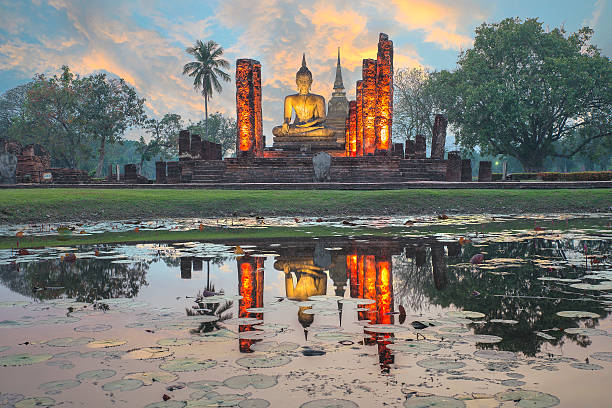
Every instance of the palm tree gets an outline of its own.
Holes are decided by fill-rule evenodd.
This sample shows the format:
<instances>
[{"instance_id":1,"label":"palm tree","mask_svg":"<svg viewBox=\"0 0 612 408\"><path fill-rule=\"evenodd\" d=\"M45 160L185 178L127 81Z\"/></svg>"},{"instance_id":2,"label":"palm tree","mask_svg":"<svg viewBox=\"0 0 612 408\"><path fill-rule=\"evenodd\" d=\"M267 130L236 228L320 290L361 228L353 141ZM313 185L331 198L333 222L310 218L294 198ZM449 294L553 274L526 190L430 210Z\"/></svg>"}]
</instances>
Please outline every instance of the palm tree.
<instances>
[{"instance_id":1,"label":"palm tree","mask_svg":"<svg viewBox=\"0 0 612 408\"><path fill-rule=\"evenodd\" d=\"M195 78L193 83L195 91L200 91L204 98L205 106L205 130L206 136L208 130L207 123L208 117L207 102L213 95L213 89L220 94L222 90L220 79L226 82L231 80L230 75L222 70L230 67L229 62L221 57L224 51L222 47L212 40L204 43L200 40L196 40L195 46L186 48L186 52L194 57L195 61L189 62L183 66L183 73Z\"/></svg>"}]
</instances>

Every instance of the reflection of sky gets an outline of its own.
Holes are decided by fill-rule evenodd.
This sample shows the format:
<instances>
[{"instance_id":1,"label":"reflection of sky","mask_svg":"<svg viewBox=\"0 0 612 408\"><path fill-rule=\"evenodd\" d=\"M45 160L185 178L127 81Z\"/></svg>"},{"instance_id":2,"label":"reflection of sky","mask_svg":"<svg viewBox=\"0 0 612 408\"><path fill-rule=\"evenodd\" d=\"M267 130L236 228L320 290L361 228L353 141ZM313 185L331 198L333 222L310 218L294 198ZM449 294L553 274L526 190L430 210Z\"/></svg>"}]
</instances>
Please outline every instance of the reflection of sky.
<instances>
[{"instance_id":1,"label":"reflection of sky","mask_svg":"<svg viewBox=\"0 0 612 408\"><path fill-rule=\"evenodd\" d=\"M359 78L361 59L375 56L378 32L387 32L395 42L395 68L419 65L440 69L454 68L458 52L471 46L475 28L484 21L493 22L508 17L538 17L550 28L562 26L572 33L584 24L596 28L595 41L607 55L612 55L612 25L604 23L612 20L611 4L606 0L505 1L469 0L459 2L447 0L380 0L376 1L320 0L305 3L294 0L270 0L263 2L248 0L189 0L177 2L145 2L138 0L111 2L64 0L1 0L0 5L0 92L27 81L37 72L53 72L65 63L81 75L102 71L122 76L146 98L148 113L158 117L168 112L178 113L187 119L198 120L203 117L203 101L192 89L190 80L181 74L182 65L189 60L183 49L193 44L195 39L213 39L225 47L233 76L235 59L247 57L262 61L264 133L270 135L272 126L282 121L282 97L294 90L293 80L303 51L314 76L313 90L329 99L335 72L336 47L342 47L343 75L349 98L354 98L354 83ZM234 83L227 83L221 95L215 96L209 105L209 110L235 115Z\"/></svg>"}]
</instances>

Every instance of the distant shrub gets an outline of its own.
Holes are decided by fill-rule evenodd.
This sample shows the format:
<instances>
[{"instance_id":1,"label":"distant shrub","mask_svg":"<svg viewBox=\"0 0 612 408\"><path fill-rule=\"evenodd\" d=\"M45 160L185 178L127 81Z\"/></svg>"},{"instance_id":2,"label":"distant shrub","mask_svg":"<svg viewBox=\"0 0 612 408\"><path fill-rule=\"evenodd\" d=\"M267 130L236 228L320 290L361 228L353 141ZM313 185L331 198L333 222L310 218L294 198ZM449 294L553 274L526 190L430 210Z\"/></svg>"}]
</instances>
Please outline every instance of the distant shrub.
<instances>
[{"instance_id":1,"label":"distant shrub","mask_svg":"<svg viewBox=\"0 0 612 408\"><path fill-rule=\"evenodd\" d=\"M530 180L535 180L539 179L539 174L537 173L513 173L508 175L508 179L513 181Z\"/></svg>"},{"instance_id":2,"label":"distant shrub","mask_svg":"<svg viewBox=\"0 0 612 408\"><path fill-rule=\"evenodd\" d=\"M539 173L539 177L544 181L608 181L612 180L612 171L591 171L587 172L573 172L569 173L549 172Z\"/></svg>"},{"instance_id":3,"label":"distant shrub","mask_svg":"<svg viewBox=\"0 0 612 408\"><path fill-rule=\"evenodd\" d=\"M502 173L492 173L492 181L501 181L502 179Z\"/></svg>"}]
</instances>

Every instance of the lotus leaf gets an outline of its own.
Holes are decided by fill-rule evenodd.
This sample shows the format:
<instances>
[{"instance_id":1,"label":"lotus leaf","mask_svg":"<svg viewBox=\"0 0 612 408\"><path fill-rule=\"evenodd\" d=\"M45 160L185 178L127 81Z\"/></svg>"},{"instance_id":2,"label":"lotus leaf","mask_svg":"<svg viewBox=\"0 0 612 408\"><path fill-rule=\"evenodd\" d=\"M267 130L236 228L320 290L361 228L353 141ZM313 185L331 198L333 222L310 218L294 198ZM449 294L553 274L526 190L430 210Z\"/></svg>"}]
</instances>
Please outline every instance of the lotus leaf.
<instances>
[{"instance_id":1,"label":"lotus leaf","mask_svg":"<svg viewBox=\"0 0 612 408\"><path fill-rule=\"evenodd\" d=\"M394 325L380 324L370 324L363 329L366 331L376 333L396 333L410 330L406 327Z\"/></svg>"},{"instance_id":2,"label":"lotus leaf","mask_svg":"<svg viewBox=\"0 0 612 408\"><path fill-rule=\"evenodd\" d=\"M156 346L152 347L147 347L139 348L127 351L123 356L124 359L136 359L140 360L151 359L158 359L168 357L173 355L173 352L169 351L168 347L159 347Z\"/></svg>"},{"instance_id":3,"label":"lotus leaf","mask_svg":"<svg viewBox=\"0 0 612 408\"><path fill-rule=\"evenodd\" d=\"M603 369L603 367L597 364L593 364L576 362L575 363L571 363L570 366L571 366L578 369L587 370L599 370Z\"/></svg>"},{"instance_id":4,"label":"lotus leaf","mask_svg":"<svg viewBox=\"0 0 612 408\"><path fill-rule=\"evenodd\" d=\"M178 372L201 371L215 366L217 362L213 360L201 360L197 358L181 358L175 360L163 363L160 365L160 369L165 370L163 371Z\"/></svg>"},{"instance_id":5,"label":"lotus leaf","mask_svg":"<svg viewBox=\"0 0 612 408\"><path fill-rule=\"evenodd\" d=\"M30 398L24 399L14 404L14 408L23 408L44 407L50 407L55 405L55 401L51 398L45 397L39 397L35 398Z\"/></svg>"},{"instance_id":6,"label":"lotus leaf","mask_svg":"<svg viewBox=\"0 0 612 408\"><path fill-rule=\"evenodd\" d=\"M244 357L237 360L236 363L241 366L249 368L266 368L277 367L285 365L291 362L291 358L287 356L283 355L266 355L268 356L256 357Z\"/></svg>"},{"instance_id":7,"label":"lotus leaf","mask_svg":"<svg viewBox=\"0 0 612 408\"><path fill-rule=\"evenodd\" d=\"M29 365L38 363L46 361L52 358L54 356L50 354L41 354L33 355L24 353L22 354L16 354L0 357L0 366L18 366Z\"/></svg>"},{"instance_id":8,"label":"lotus leaf","mask_svg":"<svg viewBox=\"0 0 612 408\"><path fill-rule=\"evenodd\" d=\"M100 380L110 378L116 375L116 371L109 369L100 369L96 370L92 370L83 372L76 375L76 378L81 381L88 380Z\"/></svg>"},{"instance_id":9,"label":"lotus leaf","mask_svg":"<svg viewBox=\"0 0 612 408\"><path fill-rule=\"evenodd\" d=\"M143 372L131 373L124 376L123 379L134 379L142 381L145 386L150 386L155 382L166 383L170 383L178 379L177 375L169 372L163 371L156 372Z\"/></svg>"},{"instance_id":10,"label":"lotus leaf","mask_svg":"<svg viewBox=\"0 0 612 408\"><path fill-rule=\"evenodd\" d=\"M499 401L514 401L516 407L532 408L545 408L557 406L560 402L558 398L552 395L536 391L517 389L519 390L511 390L502 392L495 394L495 398Z\"/></svg>"},{"instance_id":11,"label":"lotus leaf","mask_svg":"<svg viewBox=\"0 0 612 408\"><path fill-rule=\"evenodd\" d=\"M266 408L270 406L270 402L266 400L257 398L255 399L248 399L241 401L238 405L238 407L243 408Z\"/></svg>"},{"instance_id":12,"label":"lotus leaf","mask_svg":"<svg viewBox=\"0 0 612 408\"><path fill-rule=\"evenodd\" d=\"M46 344L56 347L65 347L82 346L91 342L95 340L93 338L83 337L78 338L68 337L58 338L46 341Z\"/></svg>"},{"instance_id":13,"label":"lotus leaf","mask_svg":"<svg viewBox=\"0 0 612 408\"><path fill-rule=\"evenodd\" d=\"M167 338L163 339L160 339L155 343L161 346L179 346L188 345L192 343L194 339L188 338Z\"/></svg>"},{"instance_id":14,"label":"lotus leaf","mask_svg":"<svg viewBox=\"0 0 612 408\"><path fill-rule=\"evenodd\" d=\"M282 353L295 350L300 346L296 343L290 342L283 342L279 343L275 342L259 342L251 345L250 348L252 351L273 352Z\"/></svg>"},{"instance_id":15,"label":"lotus leaf","mask_svg":"<svg viewBox=\"0 0 612 408\"><path fill-rule=\"evenodd\" d=\"M491 360L513 361L517 359L516 354L512 352L508 351L488 350L478 350L474 352L474 356L481 358Z\"/></svg>"},{"instance_id":16,"label":"lotus leaf","mask_svg":"<svg viewBox=\"0 0 612 408\"><path fill-rule=\"evenodd\" d=\"M91 325L85 325L76 327L74 330L78 332L98 332L110 330L113 326L102 324L93 324Z\"/></svg>"},{"instance_id":17,"label":"lotus leaf","mask_svg":"<svg viewBox=\"0 0 612 408\"><path fill-rule=\"evenodd\" d=\"M403 405L404 408L428 408L432 407L439 408L462 408L466 407L465 403L461 400L449 397L437 396L425 396L421 397L417 396L406 400Z\"/></svg>"},{"instance_id":18,"label":"lotus leaf","mask_svg":"<svg viewBox=\"0 0 612 408\"><path fill-rule=\"evenodd\" d=\"M300 405L300 408L358 408L357 404L351 401L343 399L330 398L328 399L321 399L310 401Z\"/></svg>"},{"instance_id":19,"label":"lotus leaf","mask_svg":"<svg viewBox=\"0 0 612 408\"><path fill-rule=\"evenodd\" d=\"M417 361L417 365L426 369L443 370L442 371L459 369L465 367L466 364L462 362L449 359L432 358L428 359Z\"/></svg>"},{"instance_id":20,"label":"lotus leaf","mask_svg":"<svg viewBox=\"0 0 612 408\"><path fill-rule=\"evenodd\" d=\"M461 318L468 318L472 319L479 318L484 318L485 316L486 315L480 312L470 311L449 311L446 315L450 317Z\"/></svg>"},{"instance_id":21,"label":"lotus leaf","mask_svg":"<svg viewBox=\"0 0 612 408\"><path fill-rule=\"evenodd\" d=\"M271 376L260 374L250 374L246 375L240 375L228 378L222 383L226 386L233 389L243 389L251 386L257 389L262 389L269 388L275 386L278 382L277 376Z\"/></svg>"},{"instance_id":22,"label":"lotus leaf","mask_svg":"<svg viewBox=\"0 0 612 408\"><path fill-rule=\"evenodd\" d=\"M565 333L570 334L574 334L587 336L600 335L607 335L607 331L601 329L585 328L569 328L564 330Z\"/></svg>"},{"instance_id":23,"label":"lotus leaf","mask_svg":"<svg viewBox=\"0 0 612 408\"><path fill-rule=\"evenodd\" d=\"M183 401L169 400L167 401L162 401L149 404L144 407L146 408L181 408L186 407L187 403Z\"/></svg>"},{"instance_id":24,"label":"lotus leaf","mask_svg":"<svg viewBox=\"0 0 612 408\"><path fill-rule=\"evenodd\" d=\"M49 382L41 384L38 388L43 391L47 394L58 394L65 390L77 387L82 383L78 380L74 380L68 379L70 380L61 380Z\"/></svg>"},{"instance_id":25,"label":"lotus leaf","mask_svg":"<svg viewBox=\"0 0 612 408\"><path fill-rule=\"evenodd\" d=\"M88 348L108 348L115 347L123 345L127 343L127 341L121 340L111 339L107 339L109 340L97 340L92 342L88 344L87 345Z\"/></svg>"},{"instance_id":26,"label":"lotus leaf","mask_svg":"<svg viewBox=\"0 0 612 408\"><path fill-rule=\"evenodd\" d=\"M501 342L503 340L501 337L497 336L490 335L474 334L476 335L467 335L462 338L466 341L477 343L480 343L493 344Z\"/></svg>"},{"instance_id":27,"label":"lotus leaf","mask_svg":"<svg viewBox=\"0 0 612 408\"><path fill-rule=\"evenodd\" d=\"M598 318L601 316L597 314L592 312L584 311L560 311L555 314L561 317L572 318Z\"/></svg>"},{"instance_id":28,"label":"lotus leaf","mask_svg":"<svg viewBox=\"0 0 612 408\"><path fill-rule=\"evenodd\" d=\"M121 379L123 380L118 380L107 383L102 386L102 390L112 392L117 391L130 391L138 389L144 385L142 381L135 379Z\"/></svg>"},{"instance_id":29,"label":"lotus leaf","mask_svg":"<svg viewBox=\"0 0 612 408\"><path fill-rule=\"evenodd\" d=\"M592 354L591 353L590 357L601 361L612 362L612 352L596 352Z\"/></svg>"},{"instance_id":30,"label":"lotus leaf","mask_svg":"<svg viewBox=\"0 0 612 408\"><path fill-rule=\"evenodd\" d=\"M199 381L191 382L187 383L187 387L208 392L209 392L214 388L223 385L223 383L218 381L212 380L201 380Z\"/></svg>"},{"instance_id":31,"label":"lotus leaf","mask_svg":"<svg viewBox=\"0 0 612 408\"><path fill-rule=\"evenodd\" d=\"M318 340L335 342L349 340L353 340L354 336L350 334L346 333L338 332L319 332L321 333L317 333L313 336Z\"/></svg>"},{"instance_id":32,"label":"lotus leaf","mask_svg":"<svg viewBox=\"0 0 612 408\"><path fill-rule=\"evenodd\" d=\"M428 342L420 341L410 341L404 342L391 344L387 345L387 349L394 351L392 352L409 353L416 353L431 352L439 350L440 346L437 344Z\"/></svg>"}]
</instances>

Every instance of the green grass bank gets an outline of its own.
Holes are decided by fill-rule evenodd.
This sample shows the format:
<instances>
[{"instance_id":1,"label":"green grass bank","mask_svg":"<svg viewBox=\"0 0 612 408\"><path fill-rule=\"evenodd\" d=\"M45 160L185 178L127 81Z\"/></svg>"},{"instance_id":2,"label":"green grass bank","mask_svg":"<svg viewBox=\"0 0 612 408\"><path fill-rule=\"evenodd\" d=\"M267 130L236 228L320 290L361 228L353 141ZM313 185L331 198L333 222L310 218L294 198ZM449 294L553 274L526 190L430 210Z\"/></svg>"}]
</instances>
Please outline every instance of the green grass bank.
<instances>
[{"instance_id":1,"label":"green grass bank","mask_svg":"<svg viewBox=\"0 0 612 408\"><path fill-rule=\"evenodd\" d=\"M305 190L221 190L131 189L10 189L0 190L0 223L54 222L87 220L152 219L170 217L208 217L237 215L246 216L260 215L265 216L324 216L339 215L343 216L407 214L458 213L468 214L493 213L610 212L612 205L612 189L501 190L440 190L436 189L363 191Z\"/></svg>"}]
</instances>

